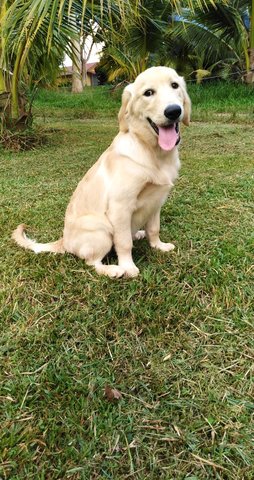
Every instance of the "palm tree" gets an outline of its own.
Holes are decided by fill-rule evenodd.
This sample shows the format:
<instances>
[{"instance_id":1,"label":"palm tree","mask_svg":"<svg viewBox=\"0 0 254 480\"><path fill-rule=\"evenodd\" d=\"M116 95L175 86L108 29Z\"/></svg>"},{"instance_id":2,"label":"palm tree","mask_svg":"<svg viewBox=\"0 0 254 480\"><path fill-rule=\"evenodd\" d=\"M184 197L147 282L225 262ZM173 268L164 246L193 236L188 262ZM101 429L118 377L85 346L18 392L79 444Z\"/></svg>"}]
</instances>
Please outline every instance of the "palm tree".
<instances>
[{"instance_id":1,"label":"palm tree","mask_svg":"<svg viewBox=\"0 0 254 480\"><path fill-rule=\"evenodd\" d=\"M139 7L139 22L130 19L127 28L123 27L119 21L117 22L118 26L111 34L106 36L105 41L105 45L101 62L101 66L107 75L109 81L113 81L117 79L127 79L132 82L137 75L146 69L151 63L156 64L159 60L161 51L163 47L165 32L168 27L168 19L172 12L172 4L165 0L141 0Z\"/></svg>"},{"instance_id":2,"label":"palm tree","mask_svg":"<svg viewBox=\"0 0 254 480\"><path fill-rule=\"evenodd\" d=\"M67 54L74 59L76 50L73 46L85 32L86 27L92 20L97 18L109 24L115 5L123 20L127 9L132 7L132 14L136 13L134 7L124 0L117 0L110 5L109 1L93 0L89 1L83 0L29 0L25 2L21 0L2 0L0 14L0 88L3 93L8 96L8 104L11 108L7 111L6 104L3 109L5 119L9 125L14 125L26 116L24 110L24 101L20 101L21 97L20 90L22 80L27 79L28 73L30 77L36 77L36 69L33 69L33 63L38 66L38 58L40 61L43 55L51 56L53 51ZM10 82L10 93L8 95L5 78L5 72L9 72Z\"/></svg>"},{"instance_id":3,"label":"palm tree","mask_svg":"<svg viewBox=\"0 0 254 480\"><path fill-rule=\"evenodd\" d=\"M3 0L2 9L4 12L1 19L2 46L0 69L1 72L7 72L8 80L10 91L8 102L10 106L10 110L5 117L6 123L10 126L22 123L26 124L30 117L29 112L26 111L24 97L22 90L35 79L38 81L41 75L45 57L48 59L48 71L55 63L55 59L60 59L64 51L70 52L70 40L74 34L73 20L70 16L66 25L60 30L50 17L46 8L46 2L42 2L36 17L34 6L31 4L29 10L26 2L26 4L21 0L15 0L11 2ZM51 27L50 34L50 38L47 31L47 27ZM24 22L24 17L25 19L26 30L23 30Z\"/></svg>"},{"instance_id":4,"label":"palm tree","mask_svg":"<svg viewBox=\"0 0 254 480\"><path fill-rule=\"evenodd\" d=\"M254 77L252 70L254 70L254 0L252 0L252 11L251 9L251 0L232 0L226 4L216 0L215 5L210 5L203 9L197 8L193 11L186 9L183 11L181 16L175 16L173 19L172 35L181 46L185 46L185 55L189 64L192 64L194 70L196 69L198 73L216 68L223 76L226 72L241 75L247 81L253 81Z\"/></svg>"},{"instance_id":5,"label":"palm tree","mask_svg":"<svg viewBox=\"0 0 254 480\"><path fill-rule=\"evenodd\" d=\"M20 90L21 80L27 77L29 58L35 58L36 54L41 57L40 46L42 46L44 54L52 52L53 47L58 52L67 52L72 56L71 42L82 35L85 25L92 21L97 21L101 24L107 24L106 32L112 30L114 26L113 18L114 10L117 9L123 28L127 25L130 18L140 18L140 5L142 8L143 0L25 0L1 0L0 25L0 85L1 91L6 91L5 75L9 75L11 90L9 97L10 111L9 118L12 124L16 123L24 112L24 102L20 102ZM170 5L179 10L182 3L190 8L207 4L208 0L172 0ZM32 73L32 63L30 62L30 76ZM209 4L214 4L216 0L210 0ZM142 13L144 16L146 10L142 9Z\"/></svg>"}]
</instances>

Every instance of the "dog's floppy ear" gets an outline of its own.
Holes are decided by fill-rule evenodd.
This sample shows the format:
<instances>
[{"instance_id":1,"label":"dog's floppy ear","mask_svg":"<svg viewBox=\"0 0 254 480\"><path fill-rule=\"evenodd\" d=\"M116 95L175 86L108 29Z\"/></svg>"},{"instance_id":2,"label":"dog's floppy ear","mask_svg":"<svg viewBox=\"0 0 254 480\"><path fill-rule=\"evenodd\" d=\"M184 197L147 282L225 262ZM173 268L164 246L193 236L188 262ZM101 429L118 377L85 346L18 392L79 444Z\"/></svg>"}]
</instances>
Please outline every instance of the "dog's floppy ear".
<instances>
[{"instance_id":1,"label":"dog's floppy ear","mask_svg":"<svg viewBox=\"0 0 254 480\"><path fill-rule=\"evenodd\" d=\"M129 131L128 130L128 124L127 119L129 114L129 110L130 104L132 97L132 90L133 84L128 84L130 85L126 86L123 92L122 97L122 104L118 115L119 127L120 131L125 132Z\"/></svg>"},{"instance_id":2,"label":"dog's floppy ear","mask_svg":"<svg viewBox=\"0 0 254 480\"><path fill-rule=\"evenodd\" d=\"M185 81L183 77L181 77L182 82L183 100L183 105L184 111L183 122L187 127L190 125L191 107L191 100L187 92L186 85Z\"/></svg>"},{"instance_id":3,"label":"dog's floppy ear","mask_svg":"<svg viewBox=\"0 0 254 480\"><path fill-rule=\"evenodd\" d=\"M184 100L183 104L184 108L184 112L183 123L187 126L189 126L190 122L191 110L191 101L186 89L186 85L184 79L183 81L184 85L183 88Z\"/></svg>"}]
</instances>

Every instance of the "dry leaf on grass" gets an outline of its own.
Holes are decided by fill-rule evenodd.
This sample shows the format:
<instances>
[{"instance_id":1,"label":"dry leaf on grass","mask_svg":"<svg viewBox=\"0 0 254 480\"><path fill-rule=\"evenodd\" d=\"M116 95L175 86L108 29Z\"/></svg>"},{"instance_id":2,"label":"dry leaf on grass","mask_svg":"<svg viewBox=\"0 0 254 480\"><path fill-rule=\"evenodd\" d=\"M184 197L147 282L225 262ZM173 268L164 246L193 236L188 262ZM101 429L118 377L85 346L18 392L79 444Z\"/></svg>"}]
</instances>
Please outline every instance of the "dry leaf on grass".
<instances>
[{"instance_id":1,"label":"dry leaf on grass","mask_svg":"<svg viewBox=\"0 0 254 480\"><path fill-rule=\"evenodd\" d=\"M112 388L108 385L106 385L104 393L105 393L105 397L106 397L108 401L113 402L120 400L122 397L122 395L120 391L116 389Z\"/></svg>"},{"instance_id":2,"label":"dry leaf on grass","mask_svg":"<svg viewBox=\"0 0 254 480\"><path fill-rule=\"evenodd\" d=\"M163 358L163 362L164 362L171 359L172 355L170 352L168 355L167 355Z\"/></svg>"}]
</instances>

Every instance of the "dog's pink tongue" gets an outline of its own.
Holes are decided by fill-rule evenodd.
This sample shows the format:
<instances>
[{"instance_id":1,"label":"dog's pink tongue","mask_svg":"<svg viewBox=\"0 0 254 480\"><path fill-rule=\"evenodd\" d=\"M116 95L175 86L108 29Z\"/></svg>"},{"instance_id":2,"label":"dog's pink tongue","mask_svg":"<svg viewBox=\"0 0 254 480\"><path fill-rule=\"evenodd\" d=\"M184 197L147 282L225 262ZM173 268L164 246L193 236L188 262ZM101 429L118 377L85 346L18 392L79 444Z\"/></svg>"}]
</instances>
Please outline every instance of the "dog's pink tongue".
<instances>
[{"instance_id":1,"label":"dog's pink tongue","mask_svg":"<svg viewBox=\"0 0 254 480\"><path fill-rule=\"evenodd\" d=\"M175 124L167 127L158 127L159 131L159 135L158 142L160 147L164 150L168 151L172 150L175 146L178 138L178 134L176 131Z\"/></svg>"}]
</instances>

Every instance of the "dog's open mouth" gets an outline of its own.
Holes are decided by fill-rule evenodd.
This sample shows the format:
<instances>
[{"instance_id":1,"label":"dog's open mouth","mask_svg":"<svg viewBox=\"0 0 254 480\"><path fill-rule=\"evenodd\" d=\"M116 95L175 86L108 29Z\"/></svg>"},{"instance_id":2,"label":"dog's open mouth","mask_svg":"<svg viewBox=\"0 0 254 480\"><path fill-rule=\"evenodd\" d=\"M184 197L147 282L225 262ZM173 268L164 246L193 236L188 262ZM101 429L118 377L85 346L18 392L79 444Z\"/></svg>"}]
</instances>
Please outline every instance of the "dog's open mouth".
<instances>
[{"instance_id":1,"label":"dog's open mouth","mask_svg":"<svg viewBox=\"0 0 254 480\"><path fill-rule=\"evenodd\" d=\"M164 150L169 151L173 149L179 142L180 141L179 130L179 125L178 123L174 123L167 126L161 126L163 127L156 125L150 118L146 118L158 136L158 142L160 147Z\"/></svg>"}]
</instances>

